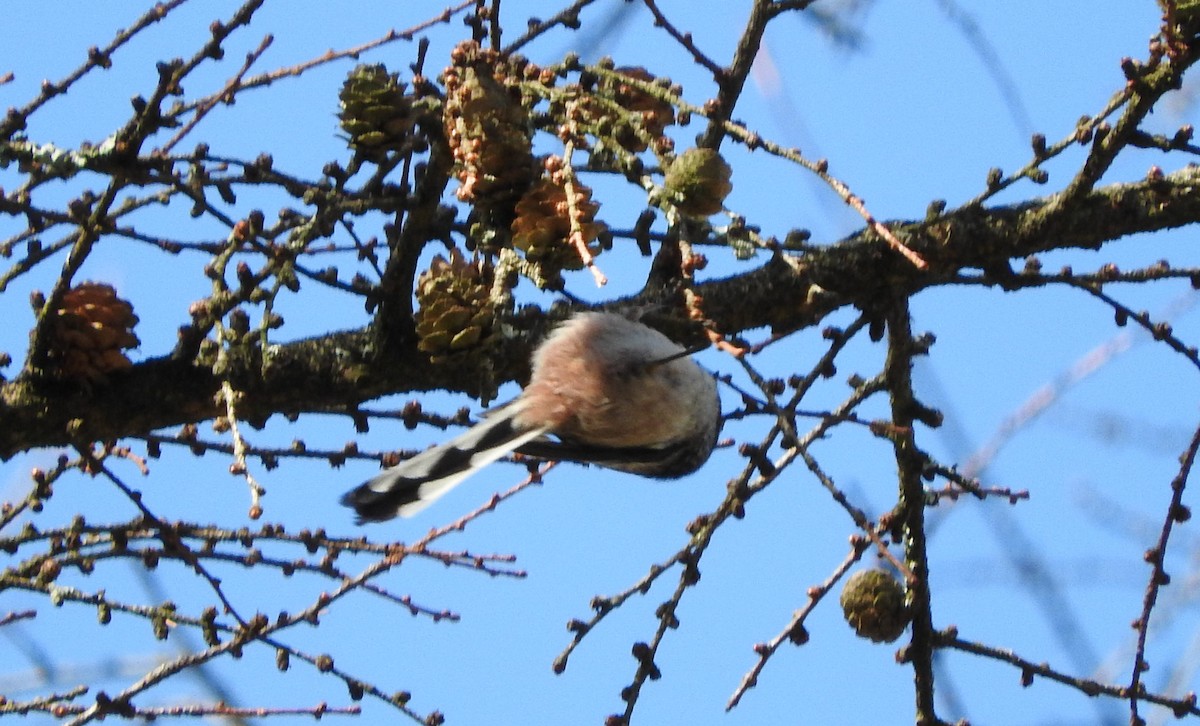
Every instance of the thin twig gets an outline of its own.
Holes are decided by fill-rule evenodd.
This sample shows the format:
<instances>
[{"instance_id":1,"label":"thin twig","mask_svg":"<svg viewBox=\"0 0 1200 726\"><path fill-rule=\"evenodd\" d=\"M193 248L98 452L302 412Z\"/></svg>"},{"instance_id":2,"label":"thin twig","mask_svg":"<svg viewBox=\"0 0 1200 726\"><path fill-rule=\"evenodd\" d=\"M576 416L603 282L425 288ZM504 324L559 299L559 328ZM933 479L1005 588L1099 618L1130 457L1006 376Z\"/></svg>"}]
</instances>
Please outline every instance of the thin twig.
<instances>
[{"instance_id":1,"label":"thin twig","mask_svg":"<svg viewBox=\"0 0 1200 726\"><path fill-rule=\"evenodd\" d=\"M242 80L251 67L273 42L273 35L267 34L255 50L248 53L242 66L226 84L222 91L203 100L196 106L195 112L176 134L161 147L161 154L169 154L176 144L192 131L219 102L229 103L233 100L235 91L241 87Z\"/></svg>"},{"instance_id":2,"label":"thin twig","mask_svg":"<svg viewBox=\"0 0 1200 726\"><path fill-rule=\"evenodd\" d=\"M1152 570L1144 596L1141 614L1135 622L1137 635L1137 640L1129 692L1131 723L1141 723L1138 713L1138 703L1145 691L1141 679L1142 673L1150 667L1145 658L1145 650L1151 615L1161 587L1171 581L1164 566L1168 542L1175 524L1187 521L1192 513L1183 505L1182 497L1200 446L1200 426L1193 435L1190 444L1180 458L1180 469L1171 482L1172 495L1157 543L1145 553L1145 560L1151 565Z\"/></svg>"},{"instance_id":3,"label":"thin twig","mask_svg":"<svg viewBox=\"0 0 1200 726\"><path fill-rule=\"evenodd\" d=\"M807 590L808 600L803 607L796 611L787 625L774 637L769 641L755 645L754 650L760 657L745 675L727 702L725 710L729 711L738 705L747 691L756 685L759 676L769 660L786 640L799 646L807 641L808 635L803 626L807 617L853 565L861 559L863 552L867 549L868 539L861 537L853 537L851 544L851 550L825 581Z\"/></svg>"}]
</instances>

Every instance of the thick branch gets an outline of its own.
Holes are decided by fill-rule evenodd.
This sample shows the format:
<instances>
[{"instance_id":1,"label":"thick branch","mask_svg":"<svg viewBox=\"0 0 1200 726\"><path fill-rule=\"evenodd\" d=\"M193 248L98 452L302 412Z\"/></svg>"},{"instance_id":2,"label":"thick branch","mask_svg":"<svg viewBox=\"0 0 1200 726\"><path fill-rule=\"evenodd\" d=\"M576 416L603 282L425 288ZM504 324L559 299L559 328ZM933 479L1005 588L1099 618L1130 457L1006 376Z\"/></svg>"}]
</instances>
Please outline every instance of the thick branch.
<instances>
[{"instance_id":1,"label":"thick branch","mask_svg":"<svg viewBox=\"0 0 1200 726\"><path fill-rule=\"evenodd\" d=\"M217 395L223 381L209 368L166 356L141 363L126 371L111 374L108 382L90 387L20 378L0 388L0 458L6 459L19 452L35 447L79 444L150 432L156 429L209 419L222 414L223 405ZM450 365L431 365L425 355L411 348L405 356L388 360L386 365L373 363L374 336L366 330L340 332L274 347L265 367L256 351L231 350L226 376L233 388L245 395L237 411L250 425L262 426L271 415L318 411L351 411L360 402L392 392L443 389L460 390L479 395L491 386L478 371ZM501 355L498 364L508 360L525 361L527 350ZM497 373L504 381L517 377L521 370L502 369Z\"/></svg>"},{"instance_id":2,"label":"thick branch","mask_svg":"<svg viewBox=\"0 0 1200 726\"><path fill-rule=\"evenodd\" d=\"M869 308L897 290L911 294L944 283L964 268L984 269L990 275L1007 275L1008 261L1059 249L1097 249L1108 242L1128 235L1181 227L1200 222L1200 167L1190 166L1160 178L1129 184L1115 184L1092 192L1065 208L1058 205L1056 195L1016 205L990 208L966 207L925 222L884 222L902 240L931 264L922 272L886 247L885 242L869 231L861 231L839 243L802 257L779 257L753 271L697 286L705 301L705 311L728 333L769 325L777 333L815 325L832 310L851 302ZM1006 281L1000 277L994 281L1002 286Z\"/></svg>"},{"instance_id":3,"label":"thick branch","mask_svg":"<svg viewBox=\"0 0 1200 726\"><path fill-rule=\"evenodd\" d=\"M783 332L818 324L829 312L852 303L869 309L888 294L910 294L947 282L963 268L978 268L1002 276L1009 260L1061 248L1097 248L1109 241L1131 234L1180 227L1200 221L1200 169L1189 167L1161 178L1098 189L1065 208L1055 205L1053 197L1010 207L961 209L930 221L887 224L931 265L924 273L915 269L870 232L859 233L839 243L803 256L778 255L753 271L697 285L696 291L705 298L705 312L727 334L764 326ZM374 337L364 330L342 332L273 347L268 364L263 366L256 351L232 352L231 385L245 394L238 411L251 423L264 422L273 413L342 410L387 393L446 389L478 394L489 390L492 381L513 380L522 374L530 340L514 340L492 360L490 372L450 364L434 365L409 342L382 361L374 353ZM114 439L220 415L214 399L221 382L209 369L163 358L146 361L90 389L40 382L24 376L0 387L0 459L31 448Z\"/></svg>"}]
</instances>

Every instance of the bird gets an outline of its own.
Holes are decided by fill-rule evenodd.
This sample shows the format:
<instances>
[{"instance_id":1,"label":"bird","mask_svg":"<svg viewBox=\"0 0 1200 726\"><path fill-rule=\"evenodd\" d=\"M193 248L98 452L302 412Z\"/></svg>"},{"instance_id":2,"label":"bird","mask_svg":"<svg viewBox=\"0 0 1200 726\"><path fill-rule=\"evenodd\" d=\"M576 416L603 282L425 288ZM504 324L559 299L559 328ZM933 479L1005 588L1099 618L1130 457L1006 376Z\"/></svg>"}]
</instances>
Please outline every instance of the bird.
<instances>
[{"instance_id":1,"label":"bird","mask_svg":"<svg viewBox=\"0 0 1200 726\"><path fill-rule=\"evenodd\" d=\"M530 381L516 398L485 413L479 423L447 441L385 470L345 494L340 502L354 510L359 524L414 516L478 470L512 452L550 460L586 463L652 478L675 479L696 471L708 460L716 444L721 422L720 402L715 378L690 356L696 349L686 349L647 325L613 312L580 312L556 327L532 353Z\"/></svg>"}]
</instances>

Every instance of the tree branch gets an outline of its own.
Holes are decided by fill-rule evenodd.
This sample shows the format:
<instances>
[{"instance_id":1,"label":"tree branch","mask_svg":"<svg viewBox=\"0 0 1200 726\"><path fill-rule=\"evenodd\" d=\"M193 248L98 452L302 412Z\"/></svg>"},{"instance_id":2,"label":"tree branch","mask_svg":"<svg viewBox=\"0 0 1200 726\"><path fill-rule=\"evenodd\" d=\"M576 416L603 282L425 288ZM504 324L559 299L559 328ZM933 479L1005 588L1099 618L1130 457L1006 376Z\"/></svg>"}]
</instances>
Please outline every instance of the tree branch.
<instances>
[{"instance_id":1,"label":"tree branch","mask_svg":"<svg viewBox=\"0 0 1200 726\"><path fill-rule=\"evenodd\" d=\"M796 255L778 253L762 266L741 274L696 285L708 315L728 334L765 326L784 332L819 324L830 312L850 304L870 309L898 290L910 294L951 281L963 268L980 268L1004 286L1008 261L1060 248L1100 248L1104 243L1128 235L1184 226L1200 221L1200 168L1188 167L1174 173L1131 184L1117 184L1095 190L1064 209L1051 197L1014 206L962 209L922 222L889 222L887 226L930 263L930 270L919 271L884 245L872 232L859 232L837 244ZM507 340L508 352L493 358L501 367L490 372L449 361L434 365L410 343L394 347L385 360L375 355L375 336L362 328L270 347L266 361L256 348L230 350L228 379L244 396L240 411L251 424L264 422L271 414L350 410L360 402L391 393L445 389L480 395L490 390L490 379L499 382L520 378L526 361L534 334ZM222 381L209 369L190 362L157 358L136 365L89 389L44 381L24 375L0 387L0 459L30 448L119 438L221 415L214 398ZM528 320L523 324L530 333L541 324ZM626 299L613 306L642 302Z\"/></svg>"}]
</instances>

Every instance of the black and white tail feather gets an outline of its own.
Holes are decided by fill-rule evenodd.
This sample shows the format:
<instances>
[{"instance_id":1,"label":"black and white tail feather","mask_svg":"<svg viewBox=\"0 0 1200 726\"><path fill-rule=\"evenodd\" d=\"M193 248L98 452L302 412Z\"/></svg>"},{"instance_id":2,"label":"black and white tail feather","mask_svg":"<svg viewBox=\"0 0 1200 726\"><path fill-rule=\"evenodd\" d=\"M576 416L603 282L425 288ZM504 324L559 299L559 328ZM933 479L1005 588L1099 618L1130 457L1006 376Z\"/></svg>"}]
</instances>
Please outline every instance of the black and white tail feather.
<instances>
[{"instance_id":1,"label":"black and white tail feather","mask_svg":"<svg viewBox=\"0 0 1200 726\"><path fill-rule=\"evenodd\" d=\"M382 472L343 496L341 503L356 510L358 523L385 521L397 516L410 517L420 512L478 470L498 460L523 444L544 434L545 428L518 428L515 422L519 411L519 400L493 411L479 423L451 440L426 450Z\"/></svg>"}]
</instances>

